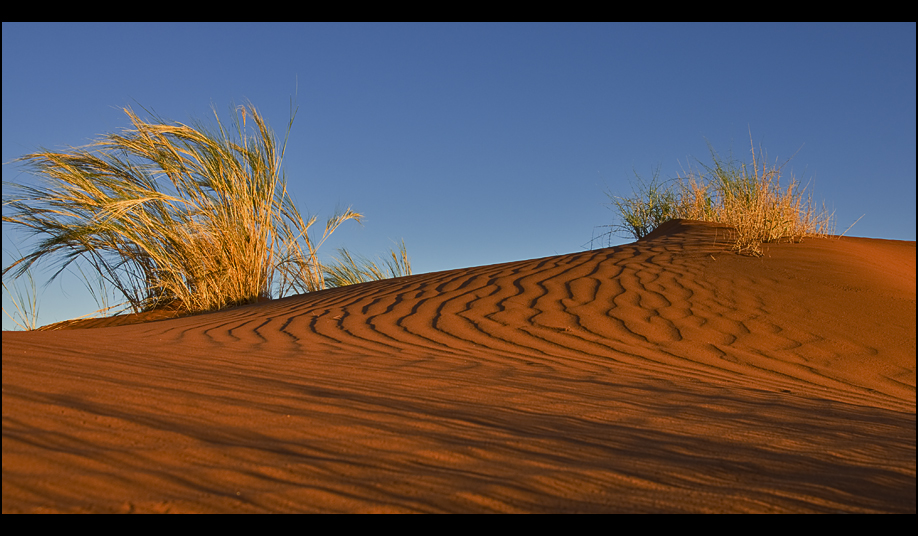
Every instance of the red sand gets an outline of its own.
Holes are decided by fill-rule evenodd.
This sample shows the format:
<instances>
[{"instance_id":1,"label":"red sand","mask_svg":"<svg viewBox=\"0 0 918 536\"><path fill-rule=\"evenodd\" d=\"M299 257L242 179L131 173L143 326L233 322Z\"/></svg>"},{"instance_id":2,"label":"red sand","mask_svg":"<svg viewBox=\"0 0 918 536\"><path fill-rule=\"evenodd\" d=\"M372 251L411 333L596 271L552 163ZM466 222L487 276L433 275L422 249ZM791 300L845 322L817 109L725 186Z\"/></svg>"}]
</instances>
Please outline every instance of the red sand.
<instances>
[{"instance_id":1,"label":"red sand","mask_svg":"<svg viewBox=\"0 0 918 536\"><path fill-rule=\"evenodd\" d=\"M2 511L18 512L916 512L916 243L846 237L767 245L764 258L739 256L727 250L727 228L696 222L673 222L647 239L626 246L539 259L414 276L319 292L221 312L124 326L56 331L3 333Z\"/></svg>"}]
</instances>

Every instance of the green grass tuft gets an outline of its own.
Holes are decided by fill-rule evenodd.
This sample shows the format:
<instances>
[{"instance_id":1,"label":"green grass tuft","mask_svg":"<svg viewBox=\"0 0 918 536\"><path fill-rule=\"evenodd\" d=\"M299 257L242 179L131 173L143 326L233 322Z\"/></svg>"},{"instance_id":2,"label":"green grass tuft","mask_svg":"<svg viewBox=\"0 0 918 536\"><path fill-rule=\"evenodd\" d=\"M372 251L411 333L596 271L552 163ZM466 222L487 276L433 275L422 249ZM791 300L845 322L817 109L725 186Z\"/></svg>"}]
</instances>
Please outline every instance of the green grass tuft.
<instances>
[{"instance_id":1,"label":"green grass tuft","mask_svg":"<svg viewBox=\"0 0 918 536\"><path fill-rule=\"evenodd\" d=\"M18 283L18 277L9 284L3 281L2 288L8 295L14 309L12 313L3 308L3 313L12 320L18 330L29 331L38 328L38 314L39 310L38 289L31 269L27 269L20 275L25 277L27 287L25 291Z\"/></svg>"}]
</instances>

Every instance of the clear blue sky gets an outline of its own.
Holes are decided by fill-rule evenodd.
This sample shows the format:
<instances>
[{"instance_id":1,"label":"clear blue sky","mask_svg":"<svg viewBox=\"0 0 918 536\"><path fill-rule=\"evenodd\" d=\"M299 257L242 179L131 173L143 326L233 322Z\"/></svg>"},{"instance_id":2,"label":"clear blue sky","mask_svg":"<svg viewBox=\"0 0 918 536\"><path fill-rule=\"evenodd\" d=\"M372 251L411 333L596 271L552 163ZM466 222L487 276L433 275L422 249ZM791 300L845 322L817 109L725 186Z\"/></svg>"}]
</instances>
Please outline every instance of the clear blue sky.
<instances>
[{"instance_id":1,"label":"clear blue sky","mask_svg":"<svg viewBox=\"0 0 918 536\"><path fill-rule=\"evenodd\" d=\"M866 213L848 235L915 241L916 211L916 24L28 24L2 23L3 126L2 141L3 181L32 181L12 160L39 147L54 149L83 144L129 125L121 108L145 106L167 119L185 122L209 117L212 105L225 117L233 103L253 102L281 136L287 124L291 97L296 91L299 110L290 138L284 169L300 209L327 218L337 206L350 206L366 215L365 225L344 225L324 248L327 255L342 246L368 256L383 255L398 239L406 240L415 274L577 252L613 218L605 191L628 195L634 170L646 177L658 166L663 178L671 178L695 157L708 161L708 140L721 153L748 157L749 132L774 161L794 157L788 167L836 212L839 232ZM78 316L97 309L77 279L67 277L46 287L41 297L41 325ZM8 265L23 235L3 225L3 265Z\"/></svg>"}]
</instances>

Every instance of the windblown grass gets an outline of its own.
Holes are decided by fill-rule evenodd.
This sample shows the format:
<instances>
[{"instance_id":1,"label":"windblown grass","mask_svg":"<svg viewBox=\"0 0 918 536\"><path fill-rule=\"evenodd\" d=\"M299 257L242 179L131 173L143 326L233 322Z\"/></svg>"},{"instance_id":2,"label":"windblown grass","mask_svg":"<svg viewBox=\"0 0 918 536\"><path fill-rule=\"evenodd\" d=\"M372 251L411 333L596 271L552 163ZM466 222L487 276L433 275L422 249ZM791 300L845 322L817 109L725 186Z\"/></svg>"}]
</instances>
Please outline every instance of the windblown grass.
<instances>
[{"instance_id":1,"label":"windblown grass","mask_svg":"<svg viewBox=\"0 0 918 536\"><path fill-rule=\"evenodd\" d=\"M281 166L287 141L279 146L267 123L252 105L236 107L231 128L224 127L216 113L216 128L143 120L129 108L125 110L133 126L119 134L107 135L91 145L66 152L40 151L19 159L44 180L44 186L4 185L4 221L22 226L40 238L34 250L2 270L22 275L39 259L61 255L60 267L52 279L72 263L81 259L124 296L135 313L170 306L189 312L211 311L264 298L325 288L326 267L318 260L318 248L343 223L363 216L349 208L328 218L321 238L314 240L309 232L317 217L303 218L290 198ZM287 135L296 114L292 111Z\"/></svg>"},{"instance_id":2,"label":"windblown grass","mask_svg":"<svg viewBox=\"0 0 918 536\"><path fill-rule=\"evenodd\" d=\"M727 224L735 230L734 250L744 254L761 255L761 243L785 240L797 242L808 236L827 236L834 233L834 215L824 208L816 208L806 187L791 175L783 188L781 184L782 166L767 164L761 150L757 153L753 144L751 164L722 159L711 149L713 165L692 169L667 185L660 184L656 173L649 185L640 180L631 197L610 196L621 222L611 226L613 231L626 234L636 239L643 238L661 224L672 219L691 219Z\"/></svg>"}]
</instances>

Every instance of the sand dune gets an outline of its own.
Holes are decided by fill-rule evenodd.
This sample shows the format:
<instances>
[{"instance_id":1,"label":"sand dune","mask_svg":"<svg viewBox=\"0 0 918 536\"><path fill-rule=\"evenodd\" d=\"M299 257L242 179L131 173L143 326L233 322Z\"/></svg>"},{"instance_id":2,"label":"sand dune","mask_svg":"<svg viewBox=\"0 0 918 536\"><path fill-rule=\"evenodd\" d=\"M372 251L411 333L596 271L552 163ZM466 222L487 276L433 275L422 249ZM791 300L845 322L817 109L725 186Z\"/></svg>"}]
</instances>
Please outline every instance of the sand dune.
<instances>
[{"instance_id":1,"label":"sand dune","mask_svg":"<svg viewBox=\"0 0 918 536\"><path fill-rule=\"evenodd\" d=\"M740 256L728 251L729 228L679 220L634 244L554 257L420 275L324 291L216 313L112 327L3 334L3 512L916 512L916 243L844 237L767 245L764 258Z\"/></svg>"}]
</instances>

